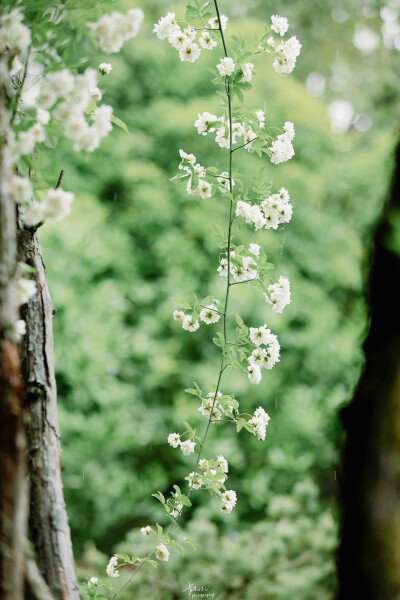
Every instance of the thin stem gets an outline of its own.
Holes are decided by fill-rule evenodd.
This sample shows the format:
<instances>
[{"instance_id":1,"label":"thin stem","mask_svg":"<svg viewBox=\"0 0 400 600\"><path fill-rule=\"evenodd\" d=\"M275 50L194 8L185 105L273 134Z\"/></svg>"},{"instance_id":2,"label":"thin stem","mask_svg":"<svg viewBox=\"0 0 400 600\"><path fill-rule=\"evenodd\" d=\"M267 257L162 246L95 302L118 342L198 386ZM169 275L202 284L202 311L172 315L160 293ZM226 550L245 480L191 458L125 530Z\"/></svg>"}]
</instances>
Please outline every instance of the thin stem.
<instances>
[{"instance_id":1,"label":"thin stem","mask_svg":"<svg viewBox=\"0 0 400 600\"><path fill-rule=\"evenodd\" d=\"M58 189L61 185L64 175L64 170L61 170L56 186L55 190L56 189Z\"/></svg>"},{"instance_id":2,"label":"thin stem","mask_svg":"<svg viewBox=\"0 0 400 600\"><path fill-rule=\"evenodd\" d=\"M234 148L233 148L232 152L236 151L237 150L246 146L251 143L257 139L259 139L258 136L241 145Z\"/></svg>"},{"instance_id":3,"label":"thin stem","mask_svg":"<svg viewBox=\"0 0 400 600\"><path fill-rule=\"evenodd\" d=\"M233 152L232 145L232 115L230 86L228 76L225 79L225 86L228 102L230 139L229 154L229 174L230 204L230 209L228 229L228 274L225 299L225 304L224 313L218 313L223 315L224 342L227 344L227 317L229 297L229 293L231 284L230 279L230 262L231 240L231 232L233 220L233 208L234 204L232 192L233 187L232 182L232 156ZM212 420L217 397L220 387L223 372L230 364L224 364L224 353L222 355L218 378L212 406L207 424L199 449L194 471L195 477L198 473L198 467L201 457L203 448L205 444ZM131 583L132 579L149 558L155 554L156 550L153 550L140 564L123 587L114 594L113 599ZM222 27L217 0L213 0L218 18L219 30L221 36L225 57L228 57L227 49ZM166 531L167 536L170 533L177 522L183 511L183 509L173 520ZM187 495L189 497L193 490L193 487L189 487Z\"/></svg>"}]
</instances>

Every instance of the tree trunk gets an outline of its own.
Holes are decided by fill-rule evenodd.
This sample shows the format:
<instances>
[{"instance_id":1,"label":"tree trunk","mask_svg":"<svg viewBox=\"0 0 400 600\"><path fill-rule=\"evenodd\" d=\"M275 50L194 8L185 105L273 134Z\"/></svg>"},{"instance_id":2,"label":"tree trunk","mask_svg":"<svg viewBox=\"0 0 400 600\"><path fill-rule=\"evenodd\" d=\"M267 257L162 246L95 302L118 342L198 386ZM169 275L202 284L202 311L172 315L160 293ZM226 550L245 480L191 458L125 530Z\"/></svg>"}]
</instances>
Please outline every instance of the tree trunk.
<instances>
[{"instance_id":1,"label":"tree trunk","mask_svg":"<svg viewBox=\"0 0 400 600\"><path fill-rule=\"evenodd\" d=\"M10 196L10 184L12 177L11 167L7 154L6 133L9 122L6 100L5 82L0 80L0 266L0 596L2 600L23 600L25 534L26 506L27 493L25 461L25 436L23 424L23 410L21 388L20 365L18 345L15 340L14 326L18 318L16 287L17 263L15 204ZM5 61L0 58L0 77L6 77Z\"/></svg>"},{"instance_id":2,"label":"tree trunk","mask_svg":"<svg viewBox=\"0 0 400 600\"><path fill-rule=\"evenodd\" d=\"M400 218L400 145L397 150L397 162L391 195L375 234L375 251L372 264L369 283L370 329L364 345L365 367L352 401L342 412L343 423L348 436L343 456L342 505L342 532L338 558L339 576L339 599L360 598L364 600L400 600L400 229L397 224L397 249L393 241L393 221Z\"/></svg>"},{"instance_id":3,"label":"tree trunk","mask_svg":"<svg viewBox=\"0 0 400 600\"><path fill-rule=\"evenodd\" d=\"M22 315L26 322L27 332L22 343L22 369L25 392L26 420L28 447L28 465L31 485L29 525L32 539L36 551L39 568L54 597L61 600L79 600L79 591L74 566L74 562L70 532L63 494L61 474L61 451L59 433L56 384L55 380L52 323L53 308L46 280L37 233L22 229L19 233L19 256L21 260L35 268L38 293L32 297L22 311Z\"/></svg>"}]
</instances>

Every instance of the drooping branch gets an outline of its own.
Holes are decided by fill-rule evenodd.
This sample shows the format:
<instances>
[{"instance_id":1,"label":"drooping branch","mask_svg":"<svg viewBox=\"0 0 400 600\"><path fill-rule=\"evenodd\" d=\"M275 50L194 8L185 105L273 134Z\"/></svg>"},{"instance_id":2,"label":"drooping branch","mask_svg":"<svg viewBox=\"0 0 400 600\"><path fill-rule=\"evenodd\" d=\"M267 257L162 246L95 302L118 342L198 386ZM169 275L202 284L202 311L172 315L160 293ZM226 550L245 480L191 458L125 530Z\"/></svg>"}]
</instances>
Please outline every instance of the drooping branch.
<instances>
[{"instance_id":1,"label":"drooping branch","mask_svg":"<svg viewBox=\"0 0 400 600\"><path fill-rule=\"evenodd\" d=\"M19 259L36 269L36 282L38 291L23 309L22 315L26 322L27 331L22 344L22 370L25 393L27 437L28 443L28 465L31 488L29 524L40 570L54 597L61 600L79 600L78 584L74 568L74 562L70 532L63 494L61 474L61 451L59 433L56 384L55 380L52 323L53 315L53 307L46 280L38 234L26 229L18 232Z\"/></svg>"},{"instance_id":2,"label":"drooping branch","mask_svg":"<svg viewBox=\"0 0 400 600\"><path fill-rule=\"evenodd\" d=\"M375 245L369 283L370 329L364 345L366 363L352 401L342 412L343 422L348 437L343 457L342 506L342 533L338 559L339 569L339 599L344 600L354 596L353 590L357 589L357 597L366 600L388 600L400 597L400 309L400 251L398 238L396 248L392 243L395 235L393 224L400 213L400 145L397 150L397 163L391 195L375 234Z\"/></svg>"},{"instance_id":3,"label":"drooping branch","mask_svg":"<svg viewBox=\"0 0 400 600\"><path fill-rule=\"evenodd\" d=\"M15 324L18 318L16 291L17 258L15 204L10 196L12 174L10 162L7 152L7 129L9 122L5 81L0 81L0 256L0 597L4 600L23 600L23 585L27 491L25 473L26 473L25 436L23 421L19 350L13 334ZM7 72L4 57L0 57L0 77L5 77Z\"/></svg>"}]
</instances>

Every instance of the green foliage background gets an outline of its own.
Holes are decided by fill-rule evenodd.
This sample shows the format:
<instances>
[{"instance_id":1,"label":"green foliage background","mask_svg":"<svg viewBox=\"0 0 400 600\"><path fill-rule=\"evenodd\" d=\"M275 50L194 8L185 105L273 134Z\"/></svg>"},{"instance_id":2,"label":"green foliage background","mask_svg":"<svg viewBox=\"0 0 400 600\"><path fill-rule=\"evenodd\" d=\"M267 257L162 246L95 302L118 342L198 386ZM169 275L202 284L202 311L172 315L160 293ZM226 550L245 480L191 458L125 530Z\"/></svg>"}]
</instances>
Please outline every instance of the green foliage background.
<instances>
[{"instance_id":1,"label":"green foliage background","mask_svg":"<svg viewBox=\"0 0 400 600\"><path fill-rule=\"evenodd\" d=\"M379 18L366 18L364 8L379 9L378 3L346 2L351 17L341 25L331 19L332 2L221 2L221 11L231 17L228 32L251 39L262 32L262 20L276 13L289 17L292 29L304 45L294 76L276 75L266 59L257 58L253 90L245 96L248 107L266 109L267 125L295 122L295 159L277 167L243 151L234 154L235 166L253 178L265 164L277 187L286 186L294 202L292 223L278 231L255 233L245 227L235 229L235 240L263 244L278 273L289 276L294 300L281 316L272 313L257 290L243 286L233 287L232 306L251 327L267 322L283 346L281 362L264 377L260 386L251 386L243 375L232 372L223 382L222 392L233 393L248 413L261 404L271 416L266 443L260 443L243 430L238 436L230 428L213 427L205 456L221 453L230 461L229 485L238 492L238 508L229 516L220 514L214 502L204 494L195 498L188 534L200 546L196 554L190 549L183 558L173 549L170 562L154 572L143 571L122 598L169 599L187 597L187 583L207 584L219 599L323 600L333 598L335 586L334 552L337 541L337 490L338 456L343 436L338 417L339 408L350 398L362 364L361 344L367 322L362 290L371 229L383 203L390 174L398 80L395 76L393 52L381 46L372 60L355 49L351 40L357 23L379 29ZM176 173L179 149L194 153L202 163L227 169L227 155L209 138L198 136L193 124L198 112L218 112L218 102L207 68L215 65L221 53L216 49L192 65L179 62L176 51L150 33L153 21L169 10L183 10L183 2L141 2L147 16L140 33L118 56L91 55L90 65L111 61L114 71L101 82L105 100L127 124L130 134L115 129L94 155L76 155L68 142L40 155L40 170L54 184L61 168L66 172L63 186L77 194L72 214L60 224L44 226L41 236L50 287L57 312L54 319L65 494L81 577L102 574L109 556L114 550L139 554L149 547L137 529L160 519L159 505L150 495L181 481L193 467L193 461L167 446L166 437L182 419L204 429L197 400L182 391L195 380L204 390L216 383L218 353L211 341L211 326L191 335L172 322L173 296L220 294L224 283L217 275L219 238L212 225L226 226L229 205L222 196L204 200L188 197L182 188L168 181ZM366 133L331 134L326 103L340 96L353 101L357 111L370 114L374 126ZM308 95L304 83L309 72L317 71L329 77L334 60L340 60L351 71L343 92L328 91L320 100ZM78 61L90 53L84 36L71 51ZM109 3L110 8L127 9L131 2Z\"/></svg>"}]
</instances>

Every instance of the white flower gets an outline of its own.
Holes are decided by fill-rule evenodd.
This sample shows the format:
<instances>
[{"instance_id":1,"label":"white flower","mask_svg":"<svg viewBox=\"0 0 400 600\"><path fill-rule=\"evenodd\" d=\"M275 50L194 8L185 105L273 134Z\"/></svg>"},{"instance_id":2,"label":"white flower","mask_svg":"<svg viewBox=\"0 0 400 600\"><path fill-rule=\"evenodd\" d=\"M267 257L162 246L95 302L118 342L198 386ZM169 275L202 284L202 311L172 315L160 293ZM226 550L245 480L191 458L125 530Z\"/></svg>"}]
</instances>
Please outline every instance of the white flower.
<instances>
[{"instance_id":1,"label":"white flower","mask_svg":"<svg viewBox=\"0 0 400 600\"><path fill-rule=\"evenodd\" d=\"M254 413L253 417L248 421L249 425L253 427L254 431L260 441L265 440L266 434L266 428L270 419L269 415L265 411L262 407L259 407Z\"/></svg>"},{"instance_id":2,"label":"white flower","mask_svg":"<svg viewBox=\"0 0 400 600\"><path fill-rule=\"evenodd\" d=\"M217 463L218 465L224 473L228 473L228 463L226 459L221 455L217 457Z\"/></svg>"},{"instance_id":3,"label":"white flower","mask_svg":"<svg viewBox=\"0 0 400 600\"><path fill-rule=\"evenodd\" d=\"M295 136L295 132L294 125L292 122L285 122L284 127L284 132L289 140L291 141L293 140Z\"/></svg>"},{"instance_id":4,"label":"white flower","mask_svg":"<svg viewBox=\"0 0 400 600\"><path fill-rule=\"evenodd\" d=\"M277 140L274 141L270 147L271 153L270 159L272 164L278 164L290 160L294 155L294 149L290 139L286 134L278 136Z\"/></svg>"},{"instance_id":5,"label":"white flower","mask_svg":"<svg viewBox=\"0 0 400 600\"><path fill-rule=\"evenodd\" d=\"M194 442L190 440L185 440L187 441L182 442L180 446L182 452L185 456L190 454L194 452L195 446L195 442Z\"/></svg>"},{"instance_id":6,"label":"white flower","mask_svg":"<svg viewBox=\"0 0 400 600\"><path fill-rule=\"evenodd\" d=\"M242 75L242 76L240 80L241 83L245 83L251 81L253 74L254 68L254 64L250 63L244 63L241 65Z\"/></svg>"},{"instance_id":7,"label":"white flower","mask_svg":"<svg viewBox=\"0 0 400 600\"><path fill-rule=\"evenodd\" d=\"M36 115L37 122L41 125L47 125L49 121L51 116L49 111L45 110L46 109L37 108Z\"/></svg>"},{"instance_id":8,"label":"white flower","mask_svg":"<svg viewBox=\"0 0 400 600\"><path fill-rule=\"evenodd\" d=\"M59 188L57 189L48 189L43 203L44 205L44 217L52 221L58 221L71 212L71 205L74 199L74 194L71 192L67 192Z\"/></svg>"},{"instance_id":9,"label":"white flower","mask_svg":"<svg viewBox=\"0 0 400 600\"><path fill-rule=\"evenodd\" d=\"M181 163L184 163L178 167L181 169L185 169L184 165L186 163L191 165L194 166L196 162L196 157L192 154L188 154L181 149L180 148L179 152L181 159Z\"/></svg>"},{"instance_id":10,"label":"white flower","mask_svg":"<svg viewBox=\"0 0 400 600\"><path fill-rule=\"evenodd\" d=\"M126 15L114 11L110 14L102 15L98 21L94 23L89 23L88 25L94 35L98 39L99 45L101 50L107 53L115 53L120 51L124 43L138 34L144 15L143 11L139 8L134 9L130 9Z\"/></svg>"},{"instance_id":11,"label":"white flower","mask_svg":"<svg viewBox=\"0 0 400 600\"><path fill-rule=\"evenodd\" d=\"M218 183L220 184L219 188L222 193L227 193L225 192L230 191L230 183L229 176L228 172L222 172L220 176L217 179ZM234 179L232 177L232 188L234 187L235 183Z\"/></svg>"},{"instance_id":12,"label":"white flower","mask_svg":"<svg viewBox=\"0 0 400 600\"><path fill-rule=\"evenodd\" d=\"M88 585L89 589L92 585L96 586L98 582L98 578L96 577L91 577L89 581L88 580Z\"/></svg>"},{"instance_id":13,"label":"white flower","mask_svg":"<svg viewBox=\"0 0 400 600\"><path fill-rule=\"evenodd\" d=\"M169 557L169 552L167 548L164 544L159 544L156 549L156 556L158 560L164 561L168 561Z\"/></svg>"},{"instance_id":14,"label":"white flower","mask_svg":"<svg viewBox=\"0 0 400 600\"><path fill-rule=\"evenodd\" d=\"M118 562L118 558L116 556L112 556L114 557L111 557L109 562L106 568L106 571L107 575L111 578L115 578L119 577L119 573L117 569Z\"/></svg>"},{"instance_id":15,"label":"white flower","mask_svg":"<svg viewBox=\"0 0 400 600\"><path fill-rule=\"evenodd\" d=\"M3 14L0 18L0 51L4 52L7 45L11 49L17 49L21 51L26 50L31 43L31 33L28 27L27 27L22 23L23 15L19 7L8 13Z\"/></svg>"},{"instance_id":16,"label":"white flower","mask_svg":"<svg viewBox=\"0 0 400 600\"><path fill-rule=\"evenodd\" d=\"M179 28L174 29L168 39L169 43L175 48L179 51L184 50L189 44L190 46L191 41L190 37L183 31Z\"/></svg>"},{"instance_id":17,"label":"white flower","mask_svg":"<svg viewBox=\"0 0 400 600\"><path fill-rule=\"evenodd\" d=\"M205 135L209 132L214 132L215 128L212 124L218 120L217 116L212 114L208 112L204 112L203 114L198 114L198 118L193 125L197 128L198 133Z\"/></svg>"},{"instance_id":18,"label":"white flower","mask_svg":"<svg viewBox=\"0 0 400 600\"><path fill-rule=\"evenodd\" d=\"M229 130L227 127L223 126L218 128L216 135L215 140L221 148L224 148L229 149L230 145L230 137Z\"/></svg>"},{"instance_id":19,"label":"white flower","mask_svg":"<svg viewBox=\"0 0 400 600\"><path fill-rule=\"evenodd\" d=\"M232 490L228 490L222 494L221 499L222 502L221 507L221 511L223 512L230 513L233 509L236 504L237 500L237 498L236 493Z\"/></svg>"},{"instance_id":20,"label":"white flower","mask_svg":"<svg viewBox=\"0 0 400 600\"><path fill-rule=\"evenodd\" d=\"M145 536L150 535L150 534L152 530L151 526L147 525L149 526L142 527L140 530L142 535Z\"/></svg>"},{"instance_id":21,"label":"white flower","mask_svg":"<svg viewBox=\"0 0 400 600\"><path fill-rule=\"evenodd\" d=\"M23 224L27 227L33 227L37 225L41 222L45 220L45 216L44 212L45 208L45 202L35 202L35 201L28 205L24 205L20 210L20 218Z\"/></svg>"},{"instance_id":22,"label":"white flower","mask_svg":"<svg viewBox=\"0 0 400 600\"><path fill-rule=\"evenodd\" d=\"M164 39L170 36L175 30L179 29L178 25L175 22L175 13L170 12L166 16L161 18L154 26L153 32L156 34L159 39Z\"/></svg>"},{"instance_id":23,"label":"white flower","mask_svg":"<svg viewBox=\"0 0 400 600\"><path fill-rule=\"evenodd\" d=\"M217 70L218 70L221 76L229 76L234 72L235 68L235 64L232 58L228 57L224 57L217 66Z\"/></svg>"},{"instance_id":24,"label":"white flower","mask_svg":"<svg viewBox=\"0 0 400 600\"><path fill-rule=\"evenodd\" d=\"M244 133L244 141L246 145L245 148L249 152L252 146L252 141L257 138L257 134L249 127Z\"/></svg>"},{"instance_id":25,"label":"white flower","mask_svg":"<svg viewBox=\"0 0 400 600\"><path fill-rule=\"evenodd\" d=\"M201 198L205 199L211 197L212 192L212 188L211 184L203 180L199 180L198 190L198 194Z\"/></svg>"},{"instance_id":26,"label":"white flower","mask_svg":"<svg viewBox=\"0 0 400 600\"><path fill-rule=\"evenodd\" d=\"M21 177L17 175L14 175L12 181L12 185L11 187L13 200L18 204L23 203L29 202L32 196L32 187L29 179L25 177Z\"/></svg>"},{"instance_id":27,"label":"white flower","mask_svg":"<svg viewBox=\"0 0 400 600\"><path fill-rule=\"evenodd\" d=\"M287 190L283 187L278 194L274 194L263 200L261 205L266 221L265 229L277 229L279 224L289 222L293 212L293 207L289 201L290 197Z\"/></svg>"},{"instance_id":28,"label":"white flower","mask_svg":"<svg viewBox=\"0 0 400 600\"><path fill-rule=\"evenodd\" d=\"M216 43L208 32L203 32L199 38L199 42L203 49L205 49L212 50L216 45L217 47L217 41Z\"/></svg>"},{"instance_id":29,"label":"white flower","mask_svg":"<svg viewBox=\"0 0 400 600\"><path fill-rule=\"evenodd\" d=\"M261 110L259 110L255 113L258 120L259 120L259 124L260 128L264 128L265 124L265 112Z\"/></svg>"},{"instance_id":30,"label":"white flower","mask_svg":"<svg viewBox=\"0 0 400 600\"><path fill-rule=\"evenodd\" d=\"M35 281L21 277L17 283L17 299L18 307L28 302L31 297L36 294L37 290Z\"/></svg>"},{"instance_id":31,"label":"white flower","mask_svg":"<svg viewBox=\"0 0 400 600\"><path fill-rule=\"evenodd\" d=\"M202 406L197 410L203 415L209 417L212 410L212 421L217 421L221 419L221 410L219 410L220 404L217 399L222 396L222 392L218 392L216 399L214 392L210 392L206 398L202 399Z\"/></svg>"},{"instance_id":32,"label":"white flower","mask_svg":"<svg viewBox=\"0 0 400 600\"><path fill-rule=\"evenodd\" d=\"M273 284L268 287L269 296L267 293L263 293L268 304L272 305L272 311L281 314L286 305L290 304L291 301L290 284L289 280L285 277L281 276L278 283Z\"/></svg>"},{"instance_id":33,"label":"white flower","mask_svg":"<svg viewBox=\"0 0 400 600\"><path fill-rule=\"evenodd\" d=\"M26 323L24 320L20 319L15 322L14 327L14 334L16 341L20 341L20 340L26 333Z\"/></svg>"},{"instance_id":34,"label":"white flower","mask_svg":"<svg viewBox=\"0 0 400 600\"><path fill-rule=\"evenodd\" d=\"M169 444L174 448L176 448L181 444L180 435L176 433L170 433L168 437L168 444Z\"/></svg>"},{"instance_id":35,"label":"white flower","mask_svg":"<svg viewBox=\"0 0 400 600\"><path fill-rule=\"evenodd\" d=\"M185 479L189 482L189 487L195 490L196 490L200 489L203 484L203 479L199 475L194 473L195 472L191 472Z\"/></svg>"},{"instance_id":36,"label":"white flower","mask_svg":"<svg viewBox=\"0 0 400 600\"><path fill-rule=\"evenodd\" d=\"M295 67L296 61L301 49L301 45L295 36L294 36L286 42L281 44L276 50L275 59L273 63L273 67L277 73L291 73Z\"/></svg>"},{"instance_id":37,"label":"white flower","mask_svg":"<svg viewBox=\"0 0 400 600\"><path fill-rule=\"evenodd\" d=\"M271 29L277 33L281 36L282 36L287 32L289 25L288 26L288 21L286 18L276 15L271 17L271 23L272 21Z\"/></svg>"},{"instance_id":38,"label":"white flower","mask_svg":"<svg viewBox=\"0 0 400 600\"><path fill-rule=\"evenodd\" d=\"M249 251L256 256L259 257L260 250L260 246L256 244L252 243L251 243L249 247Z\"/></svg>"},{"instance_id":39,"label":"white flower","mask_svg":"<svg viewBox=\"0 0 400 600\"><path fill-rule=\"evenodd\" d=\"M179 322L182 323L183 323L185 315L186 314L182 311L175 310L173 314L173 316L174 320Z\"/></svg>"},{"instance_id":40,"label":"white flower","mask_svg":"<svg viewBox=\"0 0 400 600\"><path fill-rule=\"evenodd\" d=\"M218 17L216 16L208 21L210 28L215 29L219 29L219 24ZM229 18L224 15L220 15L221 26L223 31L226 29L228 19Z\"/></svg>"},{"instance_id":41,"label":"white flower","mask_svg":"<svg viewBox=\"0 0 400 600\"><path fill-rule=\"evenodd\" d=\"M170 513L173 518L174 518L178 517L181 513L183 508L183 504L179 503L178 503L174 509Z\"/></svg>"},{"instance_id":42,"label":"white flower","mask_svg":"<svg viewBox=\"0 0 400 600\"><path fill-rule=\"evenodd\" d=\"M220 315L216 312L214 311L217 311L217 307L213 304L211 304L201 310L200 315L199 315L201 320L207 324L217 323L220 319Z\"/></svg>"},{"instance_id":43,"label":"white flower","mask_svg":"<svg viewBox=\"0 0 400 600\"><path fill-rule=\"evenodd\" d=\"M194 323L192 320L192 316L190 315L185 315L185 316L182 323L182 328L190 332L193 332L197 330L200 326L199 322L197 319Z\"/></svg>"},{"instance_id":44,"label":"white flower","mask_svg":"<svg viewBox=\"0 0 400 600\"><path fill-rule=\"evenodd\" d=\"M254 384L259 384L262 378L261 369L256 365L249 365L248 370L248 377L251 383Z\"/></svg>"},{"instance_id":45,"label":"white flower","mask_svg":"<svg viewBox=\"0 0 400 600\"><path fill-rule=\"evenodd\" d=\"M96 102L101 100L102 98L102 93L98 87L95 87L90 89L90 92L92 100Z\"/></svg>"},{"instance_id":46,"label":"white flower","mask_svg":"<svg viewBox=\"0 0 400 600\"><path fill-rule=\"evenodd\" d=\"M190 44L180 51L179 52L179 56L181 61L193 63L194 62L199 58L200 54L201 51L199 46L195 43L190 43Z\"/></svg>"},{"instance_id":47,"label":"white flower","mask_svg":"<svg viewBox=\"0 0 400 600\"><path fill-rule=\"evenodd\" d=\"M110 73L112 69L112 65L109 63L104 63L104 62L100 64L98 68L101 74L103 75L108 74Z\"/></svg>"},{"instance_id":48,"label":"white flower","mask_svg":"<svg viewBox=\"0 0 400 600\"><path fill-rule=\"evenodd\" d=\"M17 142L19 155L23 156L29 154L33 151L35 144L35 136L32 128L25 131L19 132Z\"/></svg>"},{"instance_id":49,"label":"white flower","mask_svg":"<svg viewBox=\"0 0 400 600\"><path fill-rule=\"evenodd\" d=\"M271 333L269 329L265 325L258 328L249 328L249 336L252 343L257 346L270 343L271 337Z\"/></svg>"},{"instance_id":50,"label":"white flower","mask_svg":"<svg viewBox=\"0 0 400 600\"><path fill-rule=\"evenodd\" d=\"M67 69L62 69L62 70L49 73L46 78L43 82L41 87L47 87L53 91L58 97L65 97L68 93L72 91L75 81L74 77L71 72Z\"/></svg>"}]
</instances>

